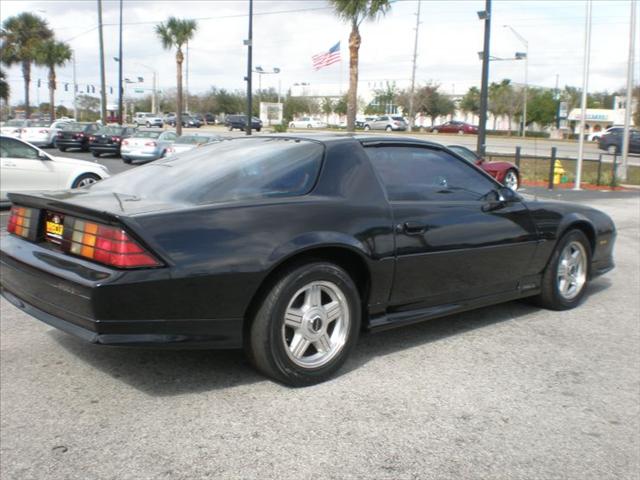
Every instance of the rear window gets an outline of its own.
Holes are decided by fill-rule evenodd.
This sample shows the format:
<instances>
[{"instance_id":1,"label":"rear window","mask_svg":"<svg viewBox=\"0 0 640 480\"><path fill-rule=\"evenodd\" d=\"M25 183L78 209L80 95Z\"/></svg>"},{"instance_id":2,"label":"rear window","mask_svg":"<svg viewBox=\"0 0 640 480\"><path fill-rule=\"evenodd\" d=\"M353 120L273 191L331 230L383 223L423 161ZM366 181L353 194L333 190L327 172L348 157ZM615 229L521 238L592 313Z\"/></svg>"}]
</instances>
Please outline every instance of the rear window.
<instances>
[{"instance_id":1,"label":"rear window","mask_svg":"<svg viewBox=\"0 0 640 480\"><path fill-rule=\"evenodd\" d=\"M151 138L155 139L159 137L160 136L162 132L156 131L139 131L134 134L135 138Z\"/></svg>"},{"instance_id":2,"label":"rear window","mask_svg":"<svg viewBox=\"0 0 640 480\"><path fill-rule=\"evenodd\" d=\"M83 123L72 122L67 124L62 127L62 130L67 131L83 131L91 124Z\"/></svg>"},{"instance_id":3,"label":"rear window","mask_svg":"<svg viewBox=\"0 0 640 480\"><path fill-rule=\"evenodd\" d=\"M50 123L45 121L28 121L25 126L28 127L45 128L49 127Z\"/></svg>"},{"instance_id":4,"label":"rear window","mask_svg":"<svg viewBox=\"0 0 640 480\"><path fill-rule=\"evenodd\" d=\"M404 122L405 121L403 117L399 116L393 116L392 119L396 121L400 121Z\"/></svg>"},{"instance_id":5,"label":"rear window","mask_svg":"<svg viewBox=\"0 0 640 480\"><path fill-rule=\"evenodd\" d=\"M180 202L200 204L303 195L309 193L316 181L322 162L324 147L317 142L286 139L262 138L238 139L212 144L130 170L96 183L93 189L143 197L147 196Z\"/></svg>"},{"instance_id":6,"label":"rear window","mask_svg":"<svg viewBox=\"0 0 640 480\"><path fill-rule=\"evenodd\" d=\"M126 127L103 127L96 133L99 135L112 135L117 136L122 135L122 134Z\"/></svg>"},{"instance_id":7,"label":"rear window","mask_svg":"<svg viewBox=\"0 0 640 480\"><path fill-rule=\"evenodd\" d=\"M182 136L178 138L175 142L177 144L203 144L216 139L204 136L189 135L191 136Z\"/></svg>"}]
</instances>

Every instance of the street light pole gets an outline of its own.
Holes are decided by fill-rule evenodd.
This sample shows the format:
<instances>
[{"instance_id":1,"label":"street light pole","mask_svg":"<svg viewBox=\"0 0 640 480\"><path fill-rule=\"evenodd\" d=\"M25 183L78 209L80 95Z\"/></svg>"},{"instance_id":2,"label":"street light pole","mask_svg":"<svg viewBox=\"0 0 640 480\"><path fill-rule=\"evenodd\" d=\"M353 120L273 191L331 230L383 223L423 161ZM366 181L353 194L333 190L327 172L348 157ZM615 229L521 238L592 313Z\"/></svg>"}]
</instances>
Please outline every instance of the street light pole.
<instances>
[{"instance_id":1,"label":"street light pole","mask_svg":"<svg viewBox=\"0 0 640 480\"><path fill-rule=\"evenodd\" d=\"M153 114L157 113L157 77L156 79L157 74L156 70L149 66L144 64L138 63L138 65L152 72L152 97L151 99L152 103L151 108Z\"/></svg>"},{"instance_id":2,"label":"street light pole","mask_svg":"<svg viewBox=\"0 0 640 480\"><path fill-rule=\"evenodd\" d=\"M413 129L415 118L415 109L414 105L415 89L415 81L417 62L418 42L420 19L421 0L418 0L418 6L416 16L416 21L413 59L412 72L410 92L409 103L409 131L411 132Z\"/></svg>"},{"instance_id":3,"label":"street light pole","mask_svg":"<svg viewBox=\"0 0 640 480\"><path fill-rule=\"evenodd\" d=\"M636 11L636 0L631 0L630 32L629 43L627 82L624 131L622 147L622 159L621 166L618 177L622 180L627 180L627 168L629 148L632 102L633 73L634 67L634 58Z\"/></svg>"},{"instance_id":4,"label":"street light pole","mask_svg":"<svg viewBox=\"0 0 640 480\"><path fill-rule=\"evenodd\" d=\"M118 99L118 124L121 125L123 124L123 27L123 0L120 0L119 9L119 53L118 60L119 64Z\"/></svg>"},{"instance_id":5,"label":"street light pole","mask_svg":"<svg viewBox=\"0 0 640 480\"><path fill-rule=\"evenodd\" d=\"M505 25L502 27L508 28L525 47L525 53L524 57L525 63L524 85L523 100L523 122L522 137L526 137L527 113L528 84L528 41L514 29L509 25Z\"/></svg>"},{"instance_id":6,"label":"street light pole","mask_svg":"<svg viewBox=\"0 0 640 480\"><path fill-rule=\"evenodd\" d=\"M249 15L248 38L245 42L248 48L247 67L247 75L245 79L247 83L247 101L246 124L246 134L251 136L252 132L252 60L252 40L253 32L252 34L253 14L253 0L249 0Z\"/></svg>"},{"instance_id":7,"label":"street light pole","mask_svg":"<svg viewBox=\"0 0 640 480\"><path fill-rule=\"evenodd\" d=\"M488 85L490 57L490 42L491 20L491 0L486 0L484 11L478 12L478 17L484 21L484 46L483 51L481 91L479 123L477 143L477 154L483 157L486 150L486 130L488 99Z\"/></svg>"},{"instance_id":8,"label":"street light pole","mask_svg":"<svg viewBox=\"0 0 640 480\"><path fill-rule=\"evenodd\" d=\"M102 0L97 1L98 10L99 32L100 67L100 78L101 84L100 88L101 108L101 121L104 126L107 122L106 111L106 89L105 72L104 49L103 32L102 9Z\"/></svg>"},{"instance_id":9,"label":"street light pole","mask_svg":"<svg viewBox=\"0 0 640 480\"><path fill-rule=\"evenodd\" d=\"M586 0L585 32L584 61L583 68L583 77L581 103L581 117L579 135L579 145L576 169L576 176L574 190L581 190L581 180L583 160L584 150L586 115L588 82L590 55L591 31L592 0Z\"/></svg>"}]
</instances>

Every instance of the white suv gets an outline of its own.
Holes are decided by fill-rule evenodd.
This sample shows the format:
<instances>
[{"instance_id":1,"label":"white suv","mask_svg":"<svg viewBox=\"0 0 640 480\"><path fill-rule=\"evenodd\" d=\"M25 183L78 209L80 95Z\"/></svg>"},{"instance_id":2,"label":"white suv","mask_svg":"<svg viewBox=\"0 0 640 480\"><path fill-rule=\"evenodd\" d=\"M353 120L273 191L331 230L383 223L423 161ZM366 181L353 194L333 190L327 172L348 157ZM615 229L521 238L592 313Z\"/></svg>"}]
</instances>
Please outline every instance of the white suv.
<instances>
[{"instance_id":1,"label":"white suv","mask_svg":"<svg viewBox=\"0 0 640 480\"><path fill-rule=\"evenodd\" d=\"M133 120L137 127L143 126L148 127L163 127L163 121L162 117L156 114L145 112L137 112Z\"/></svg>"}]
</instances>

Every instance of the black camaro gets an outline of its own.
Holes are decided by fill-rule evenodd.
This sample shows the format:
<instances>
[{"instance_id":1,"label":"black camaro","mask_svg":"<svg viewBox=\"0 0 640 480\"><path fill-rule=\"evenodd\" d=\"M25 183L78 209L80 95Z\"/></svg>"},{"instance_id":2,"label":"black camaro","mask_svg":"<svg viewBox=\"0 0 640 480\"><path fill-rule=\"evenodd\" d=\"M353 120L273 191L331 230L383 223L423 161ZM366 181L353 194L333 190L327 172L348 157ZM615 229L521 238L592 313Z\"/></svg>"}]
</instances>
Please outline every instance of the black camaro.
<instances>
[{"instance_id":1,"label":"black camaro","mask_svg":"<svg viewBox=\"0 0 640 480\"><path fill-rule=\"evenodd\" d=\"M613 268L614 223L606 214L584 206L525 200L443 146L419 140L325 135L243 138L206 146L122 173L84 189L54 193L9 194L13 207L1 250L3 295L13 304L46 323L94 343L114 345L162 345L244 349L258 370L290 386L321 382L336 371L353 348L361 329L379 330L524 297L533 297L544 307L561 310L575 307L583 298L588 280Z\"/></svg>"}]
</instances>

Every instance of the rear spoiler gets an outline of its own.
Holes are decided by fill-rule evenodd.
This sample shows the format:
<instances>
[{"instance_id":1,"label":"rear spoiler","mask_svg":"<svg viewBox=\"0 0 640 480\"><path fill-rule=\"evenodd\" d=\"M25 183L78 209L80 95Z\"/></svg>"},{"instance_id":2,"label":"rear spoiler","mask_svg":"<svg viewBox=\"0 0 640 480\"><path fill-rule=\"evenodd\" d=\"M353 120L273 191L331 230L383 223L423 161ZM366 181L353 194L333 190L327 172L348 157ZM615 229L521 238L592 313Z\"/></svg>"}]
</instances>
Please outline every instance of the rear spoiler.
<instances>
[{"instance_id":1,"label":"rear spoiler","mask_svg":"<svg viewBox=\"0 0 640 480\"><path fill-rule=\"evenodd\" d=\"M50 198L43 194L8 193L8 197L12 204L18 204L22 206L31 207L40 209L53 210L66 214L73 215L79 215L89 220L112 224L124 224L129 226L125 216L106 211L100 211Z\"/></svg>"}]
</instances>

